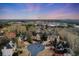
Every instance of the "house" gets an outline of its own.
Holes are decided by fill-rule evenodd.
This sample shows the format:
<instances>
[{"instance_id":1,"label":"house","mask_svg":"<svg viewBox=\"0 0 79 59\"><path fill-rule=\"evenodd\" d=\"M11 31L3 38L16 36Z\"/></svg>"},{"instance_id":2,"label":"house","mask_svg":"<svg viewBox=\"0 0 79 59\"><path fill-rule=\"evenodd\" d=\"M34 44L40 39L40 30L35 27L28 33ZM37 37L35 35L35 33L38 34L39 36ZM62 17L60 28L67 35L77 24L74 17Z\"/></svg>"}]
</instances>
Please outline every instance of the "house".
<instances>
[{"instance_id":1,"label":"house","mask_svg":"<svg viewBox=\"0 0 79 59\"><path fill-rule=\"evenodd\" d=\"M2 56L12 56L13 52L14 52L13 49L7 49L6 45L2 50Z\"/></svg>"}]
</instances>

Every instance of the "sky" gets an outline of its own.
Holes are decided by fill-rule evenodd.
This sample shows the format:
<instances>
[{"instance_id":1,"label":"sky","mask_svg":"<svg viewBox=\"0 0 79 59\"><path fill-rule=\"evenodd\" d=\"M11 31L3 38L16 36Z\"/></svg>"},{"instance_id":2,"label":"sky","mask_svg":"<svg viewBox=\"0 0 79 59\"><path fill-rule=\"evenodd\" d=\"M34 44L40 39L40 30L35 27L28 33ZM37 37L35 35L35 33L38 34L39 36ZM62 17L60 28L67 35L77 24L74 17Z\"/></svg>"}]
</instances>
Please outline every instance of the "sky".
<instances>
[{"instance_id":1,"label":"sky","mask_svg":"<svg viewBox=\"0 0 79 59\"><path fill-rule=\"evenodd\" d=\"M79 3L0 3L0 19L79 19Z\"/></svg>"}]
</instances>

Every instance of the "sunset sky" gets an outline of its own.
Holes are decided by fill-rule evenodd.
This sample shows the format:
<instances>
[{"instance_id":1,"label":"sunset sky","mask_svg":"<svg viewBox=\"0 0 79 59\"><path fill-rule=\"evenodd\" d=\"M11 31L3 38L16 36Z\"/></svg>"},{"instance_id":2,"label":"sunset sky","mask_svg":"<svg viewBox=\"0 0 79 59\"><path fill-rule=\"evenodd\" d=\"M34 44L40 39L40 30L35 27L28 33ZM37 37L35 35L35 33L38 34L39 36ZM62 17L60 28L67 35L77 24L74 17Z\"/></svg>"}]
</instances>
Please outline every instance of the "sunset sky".
<instances>
[{"instance_id":1,"label":"sunset sky","mask_svg":"<svg viewBox=\"0 0 79 59\"><path fill-rule=\"evenodd\" d=\"M32 3L24 3L26 4L22 3L24 4L20 3L0 3L0 19L79 19L79 4L77 3L34 3L36 4Z\"/></svg>"}]
</instances>

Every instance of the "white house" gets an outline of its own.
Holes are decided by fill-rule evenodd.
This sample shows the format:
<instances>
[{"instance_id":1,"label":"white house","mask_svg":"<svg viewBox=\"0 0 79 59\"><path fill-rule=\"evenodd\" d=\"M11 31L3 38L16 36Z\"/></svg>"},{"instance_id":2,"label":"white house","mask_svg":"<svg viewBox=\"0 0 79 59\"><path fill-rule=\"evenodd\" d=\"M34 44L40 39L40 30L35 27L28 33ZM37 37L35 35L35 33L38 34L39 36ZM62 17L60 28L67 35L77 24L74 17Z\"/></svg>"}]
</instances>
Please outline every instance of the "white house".
<instances>
[{"instance_id":1,"label":"white house","mask_svg":"<svg viewBox=\"0 0 79 59\"><path fill-rule=\"evenodd\" d=\"M7 49L5 46L3 50L2 48L2 56L12 56L13 52L14 52L13 49Z\"/></svg>"}]
</instances>

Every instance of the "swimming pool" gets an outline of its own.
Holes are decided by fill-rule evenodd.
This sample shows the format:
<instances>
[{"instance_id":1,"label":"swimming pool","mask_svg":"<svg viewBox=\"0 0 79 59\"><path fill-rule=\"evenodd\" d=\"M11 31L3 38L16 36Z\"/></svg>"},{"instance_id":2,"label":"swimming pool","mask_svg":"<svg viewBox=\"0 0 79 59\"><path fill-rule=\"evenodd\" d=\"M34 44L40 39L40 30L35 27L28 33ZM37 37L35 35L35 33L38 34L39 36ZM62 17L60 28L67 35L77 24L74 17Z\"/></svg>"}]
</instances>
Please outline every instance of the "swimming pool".
<instances>
[{"instance_id":1,"label":"swimming pool","mask_svg":"<svg viewBox=\"0 0 79 59\"><path fill-rule=\"evenodd\" d=\"M40 51L44 50L45 47L40 43L35 43L33 44L32 44L27 47L29 51L30 51L32 56L36 56Z\"/></svg>"}]
</instances>

